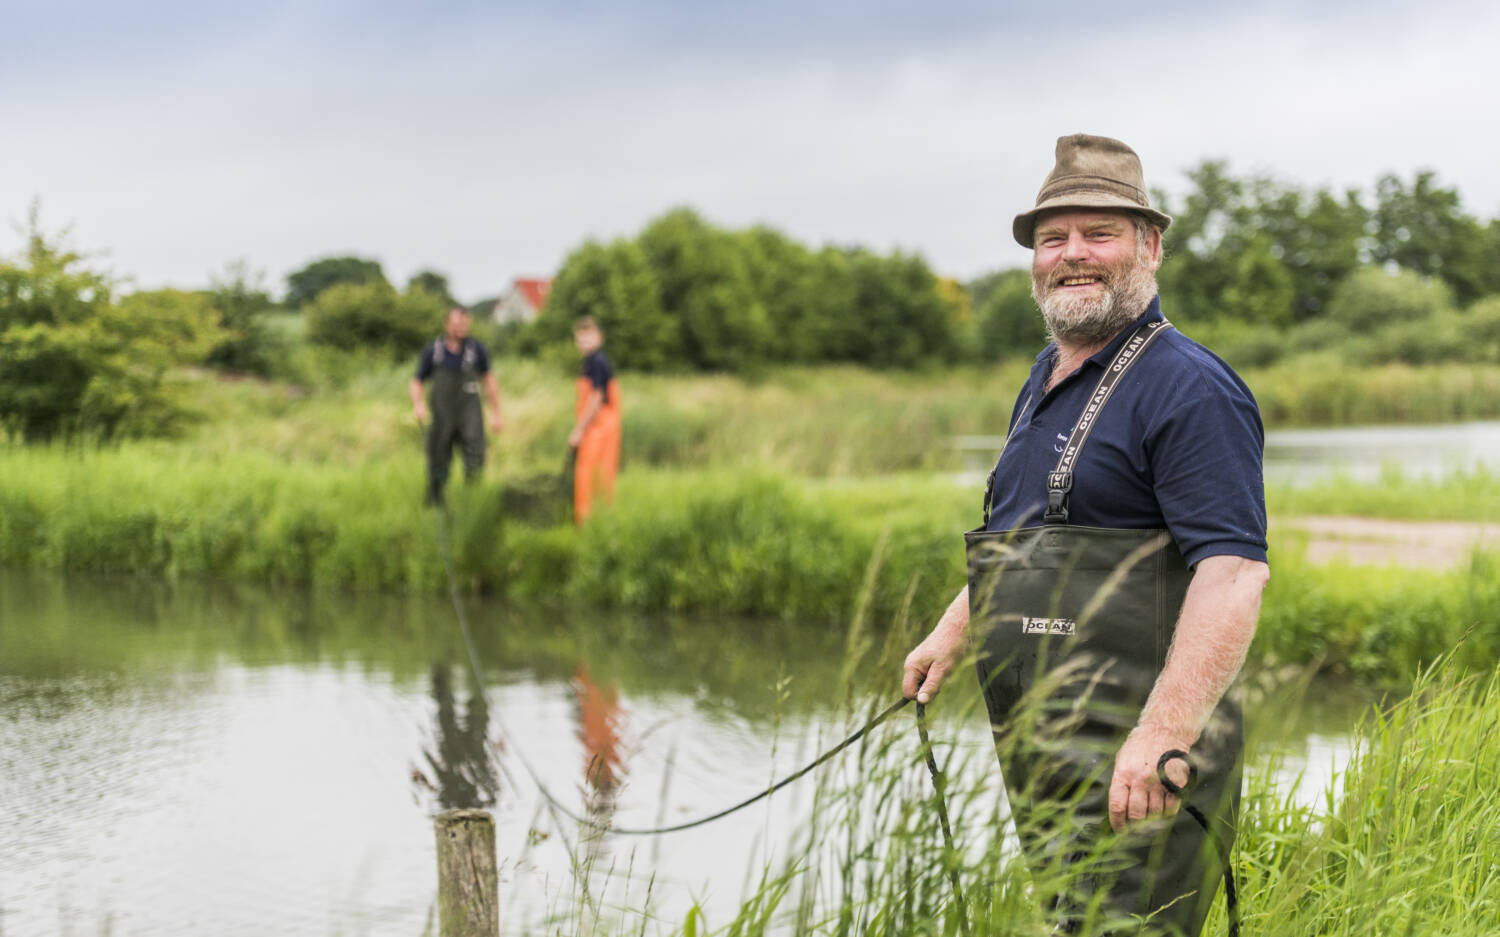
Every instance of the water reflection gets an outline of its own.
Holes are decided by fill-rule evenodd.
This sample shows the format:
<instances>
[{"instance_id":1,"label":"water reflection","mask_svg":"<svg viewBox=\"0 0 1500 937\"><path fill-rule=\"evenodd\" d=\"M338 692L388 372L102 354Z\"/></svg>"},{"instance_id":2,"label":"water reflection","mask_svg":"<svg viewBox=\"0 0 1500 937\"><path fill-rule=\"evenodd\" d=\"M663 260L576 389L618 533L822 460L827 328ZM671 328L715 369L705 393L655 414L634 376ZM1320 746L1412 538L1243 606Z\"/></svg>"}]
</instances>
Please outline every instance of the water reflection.
<instances>
[{"instance_id":1,"label":"water reflection","mask_svg":"<svg viewBox=\"0 0 1500 937\"><path fill-rule=\"evenodd\" d=\"M586 804L590 819L600 827L607 826L616 805L616 796L625 772L621 741L625 713L620 705L618 688L611 680L599 686L591 677L585 664L580 660L572 682L575 695L578 726L577 736L584 749L584 772Z\"/></svg>"},{"instance_id":2,"label":"water reflection","mask_svg":"<svg viewBox=\"0 0 1500 937\"><path fill-rule=\"evenodd\" d=\"M508 933L579 932L538 926L576 898L575 830L559 830L524 773L500 770L523 752L551 791L598 821L636 828L693 819L756 792L850 729L840 630L765 622L649 617L531 615L481 603L472 612L489 698L474 691L451 608L423 599L0 572L0 934L302 935L422 933L436 885L432 809L481 805L495 812ZM746 871L774 861L806 821L816 780L808 779L760 806L706 827L649 841L607 836L578 850L587 862L607 847L621 861L600 863L602 900L610 907L641 907L644 892L663 921L698 903L722 921L736 913ZM995 776L988 726L952 718L969 687L945 696L943 739L970 753L977 786ZM827 767L826 784L858 784L859 761L853 754ZM1263 723L1273 732L1289 721L1262 706ZM496 751L502 714L514 748Z\"/></svg>"},{"instance_id":3,"label":"water reflection","mask_svg":"<svg viewBox=\"0 0 1500 937\"><path fill-rule=\"evenodd\" d=\"M489 741L489 708L483 693L471 687L466 709L461 718L455 694L451 663L433 664L430 677L431 694L436 705L435 724L436 748L424 748L423 757L431 776L413 768L412 781L432 792L442 810L465 808L489 808L496 804L499 788L495 759L502 745L501 740Z\"/></svg>"}]
</instances>

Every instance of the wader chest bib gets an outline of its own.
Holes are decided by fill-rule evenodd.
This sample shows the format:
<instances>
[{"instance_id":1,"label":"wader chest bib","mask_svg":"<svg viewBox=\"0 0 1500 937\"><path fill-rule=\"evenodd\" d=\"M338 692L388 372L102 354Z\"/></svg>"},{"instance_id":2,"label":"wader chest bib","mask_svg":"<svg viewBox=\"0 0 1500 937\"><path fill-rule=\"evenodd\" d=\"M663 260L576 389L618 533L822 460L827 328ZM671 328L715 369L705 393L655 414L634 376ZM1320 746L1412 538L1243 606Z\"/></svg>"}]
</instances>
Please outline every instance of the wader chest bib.
<instances>
[{"instance_id":1,"label":"wader chest bib","mask_svg":"<svg viewBox=\"0 0 1500 937\"><path fill-rule=\"evenodd\" d=\"M1003 775L1026 855L1033 866L1087 852L1089 841L1108 830L1108 794L1117 750L1135 724L1165 662L1191 573L1167 530L1111 529L1068 525L1068 505L1074 473L1088 436L1124 373L1171 324L1159 321L1143 324L1120 348L1086 405L1048 481L1048 502L1043 525L997 533L981 528L966 534L972 633L981 642L977 669L1001 757ZM1185 811L1122 838L1118 873L1086 881L1058 904L1064 922L1077 920L1093 891L1104 889L1110 914L1144 916L1176 900L1153 919L1151 933L1198 934L1223 870L1215 850ZM1232 845L1240 781L1241 712L1228 693L1191 753L1203 783L1190 794L1225 843ZM1068 816L1059 822L1031 822L1034 807L1043 802L1069 803ZM995 478L984 503L987 525Z\"/></svg>"},{"instance_id":2,"label":"wader chest bib","mask_svg":"<svg viewBox=\"0 0 1500 937\"><path fill-rule=\"evenodd\" d=\"M479 394L481 377L477 366L475 346L466 339L459 352L460 366L455 370L442 365L443 358L455 354L447 349L443 338L434 343L434 365L428 399L432 423L428 437L428 454L429 502L441 501L449 472L454 444L461 444L466 480L477 480L483 465L485 446L482 408Z\"/></svg>"}]
</instances>

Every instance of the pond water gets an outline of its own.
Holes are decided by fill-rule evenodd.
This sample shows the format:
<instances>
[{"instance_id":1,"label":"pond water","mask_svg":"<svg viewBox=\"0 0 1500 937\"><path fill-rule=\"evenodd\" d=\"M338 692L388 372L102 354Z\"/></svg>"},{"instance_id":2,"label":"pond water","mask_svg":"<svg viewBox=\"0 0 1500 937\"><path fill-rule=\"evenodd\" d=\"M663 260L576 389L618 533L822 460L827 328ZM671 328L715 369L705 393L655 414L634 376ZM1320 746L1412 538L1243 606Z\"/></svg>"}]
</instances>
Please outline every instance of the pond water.
<instances>
[{"instance_id":1,"label":"pond water","mask_svg":"<svg viewBox=\"0 0 1500 937\"><path fill-rule=\"evenodd\" d=\"M575 860L619 904L650 902L670 922L697 902L720 924L730 917L762 868L776 865L811 806L811 781L705 828L647 840L610 836L580 844L576 824L554 822L521 760L571 809L639 827L692 819L752 794L849 730L848 697L876 706L895 699L894 678L851 691L841 671L844 637L837 630L754 623L511 610L474 601L470 607L488 695L474 693L452 608L440 600L0 572L0 935L300 935L433 933L436 867L432 817L447 805L485 804L497 817L504 932L580 932L548 918L575 905ZM1312 803L1347 753L1352 703L1337 693L1315 705L1257 710L1261 752L1284 751L1283 775ZM982 718L961 718L969 680L933 708L935 736L956 747L1000 798ZM890 731L912 733L908 709Z\"/></svg>"},{"instance_id":2,"label":"pond water","mask_svg":"<svg viewBox=\"0 0 1500 937\"><path fill-rule=\"evenodd\" d=\"M1266 433L1265 472L1268 484L1302 485L1324 480L1336 474L1358 482L1375 482L1392 469L1410 478L1438 478L1458 472L1500 471L1500 421L1462 423L1414 425L1386 425L1273 430Z\"/></svg>"},{"instance_id":3,"label":"pond water","mask_svg":"<svg viewBox=\"0 0 1500 937\"><path fill-rule=\"evenodd\" d=\"M1267 430L1265 439L1264 466L1266 482L1271 485L1310 485L1336 476L1364 483L1379 481L1385 473L1394 471L1411 478L1439 478L1459 472L1500 472L1500 420L1459 423L1410 425L1380 425ZM999 436L964 436L953 439L961 468L953 477L961 486L981 488L1005 439Z\"/></svg>"}]
</instances>

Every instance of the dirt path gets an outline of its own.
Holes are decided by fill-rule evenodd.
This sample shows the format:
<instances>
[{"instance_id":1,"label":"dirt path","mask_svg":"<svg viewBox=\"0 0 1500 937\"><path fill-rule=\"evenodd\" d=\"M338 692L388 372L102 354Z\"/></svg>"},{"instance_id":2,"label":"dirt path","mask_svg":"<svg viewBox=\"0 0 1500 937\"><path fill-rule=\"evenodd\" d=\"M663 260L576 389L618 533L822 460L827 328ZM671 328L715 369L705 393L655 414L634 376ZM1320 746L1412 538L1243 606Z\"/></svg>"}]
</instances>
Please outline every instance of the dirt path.
<instances>
[{"instance_id":1,"label":"dirt path","mask_svg":"<svg viewBox=\"0 0 1500 937\"><path fill-rule=\"evenodd\" d=\"M1338 559L1357 565L1393 565L1439 569L1465 565L1475 547L1500 548L1500 525L1461 522L1407 521L1345 516L1284 516L1271 519L1272 530L1306 532L1308 536L1308 560L1315 563L1326 563Z\"/></svg>"}]
</instances>

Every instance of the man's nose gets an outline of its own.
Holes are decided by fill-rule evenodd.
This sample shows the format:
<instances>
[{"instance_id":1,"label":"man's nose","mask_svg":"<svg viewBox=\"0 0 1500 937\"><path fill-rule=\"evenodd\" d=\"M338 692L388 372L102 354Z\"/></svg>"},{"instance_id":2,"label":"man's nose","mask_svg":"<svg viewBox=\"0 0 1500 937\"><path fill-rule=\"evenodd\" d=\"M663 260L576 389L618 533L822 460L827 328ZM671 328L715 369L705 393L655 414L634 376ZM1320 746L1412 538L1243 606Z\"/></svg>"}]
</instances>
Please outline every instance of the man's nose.
<instances>
[{"instance_id":1,"label":"man's nose","mask_svg":"<svg viewBox=\"0 0 1500 937\"><path fill-rule=\"evenodd\" d=\"M1080 261L1088 258L1088 244L1082 233L1076 231L1069 234L1062 253L1062 259L1070 261Z\"/></svg>"}]
</instances>

